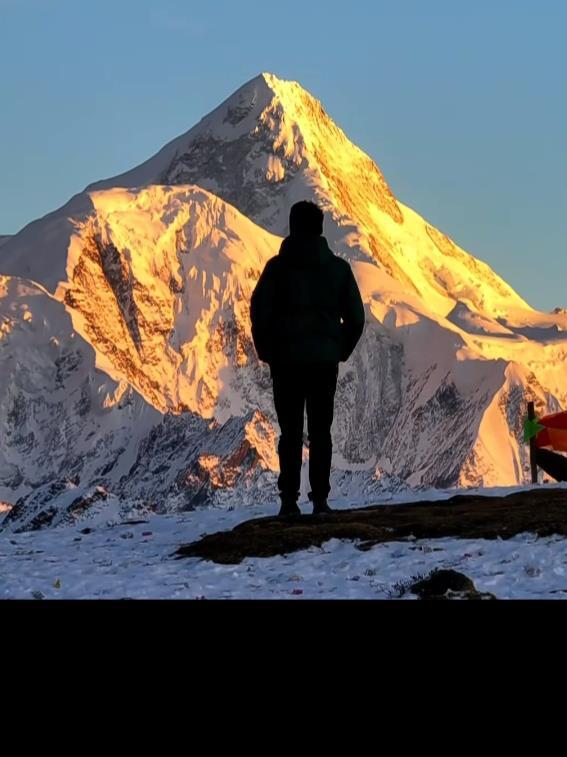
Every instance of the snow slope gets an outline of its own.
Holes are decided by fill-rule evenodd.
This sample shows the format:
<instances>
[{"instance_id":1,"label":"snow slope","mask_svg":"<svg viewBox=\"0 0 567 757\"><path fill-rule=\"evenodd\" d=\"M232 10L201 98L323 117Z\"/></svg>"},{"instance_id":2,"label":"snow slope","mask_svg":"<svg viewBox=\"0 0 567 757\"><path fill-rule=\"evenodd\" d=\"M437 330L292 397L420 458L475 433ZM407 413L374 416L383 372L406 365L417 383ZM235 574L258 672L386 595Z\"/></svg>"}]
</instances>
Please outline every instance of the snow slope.
<instances>
[{"instance_id":1,"label":"snow slope","mask_svg":"<svg viewBox=\"0 0 567 757\"><path fill-rule=\"evenodd\" d=\"M413 580L438 568L459 570L473 580L478 590L491 593L499 599L561 599L567 595L567 540L554 537L538 538L525 533L509 540L469 540L446 539L407 541L380 544L368 551L358 551L355 543L332 540L317 548L267 559L247 559L238 565L220 565L195 559L177 561L171 557L180 545L197 539L203 534L235 527L240 521L273 513L273 504L257 504L250 507L238 507L232 511L203 510L173 515L124 518L114 509L75 526L16 534L0 532L0 598L47 599L121 599L125 598L220 599L413 599L407 588ZM338 507L351 505L353 501L333 504ZM482 494L504 494L502 490ZM431 491L422 495L430 499Z\"/></svg>"}]
</instances>

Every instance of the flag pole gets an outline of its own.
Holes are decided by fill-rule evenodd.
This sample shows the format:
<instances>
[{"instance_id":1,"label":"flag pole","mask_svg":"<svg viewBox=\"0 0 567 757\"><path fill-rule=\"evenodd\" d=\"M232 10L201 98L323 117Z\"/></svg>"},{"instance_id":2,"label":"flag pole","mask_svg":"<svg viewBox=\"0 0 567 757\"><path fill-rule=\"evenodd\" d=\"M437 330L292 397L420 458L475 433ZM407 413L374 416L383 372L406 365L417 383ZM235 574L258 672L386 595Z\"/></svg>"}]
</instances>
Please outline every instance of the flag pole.
<instances>
[{"instance_id":1,"label":"flag pole","mask_svg":"<svg viewBox=\"0 0 567 757\"><path fill-rule=\"evenodd\" d=\"M532 484L538 484L538 475L536 459L536 439L534 435L529 441L530 449L530 458L531 478ZM534 401L528 403L528 420L535 420L535 412Z\"/></svg>"}]
</instances>

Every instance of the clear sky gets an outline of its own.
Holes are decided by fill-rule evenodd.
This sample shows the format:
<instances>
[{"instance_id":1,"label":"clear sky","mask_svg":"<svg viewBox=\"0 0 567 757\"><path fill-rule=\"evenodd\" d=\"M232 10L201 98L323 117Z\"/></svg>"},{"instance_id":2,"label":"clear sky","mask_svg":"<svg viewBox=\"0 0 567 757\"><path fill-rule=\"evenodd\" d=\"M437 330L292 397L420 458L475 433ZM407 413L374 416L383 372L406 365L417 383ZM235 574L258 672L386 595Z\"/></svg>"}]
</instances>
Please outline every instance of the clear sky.
<instances>
[{"instance_id":1,"label":"clear sky","mask_svg":"<svg viewBox=\"0 0 567 757\"><path fill-rule=\"evenodd\" d=\"M566 0L285 0L279 2L241 0L0 0L0 233L14 233L30 221L59 206L92 181L116 174L145 160L170 139L182 133L249 79L265 70L298 81L322 101L327 111L352 139L377 161L398 198L456 240L461 246L487 262L535 306L547 310L567 303L567 6Z\"/></svg>"}]
</instances>

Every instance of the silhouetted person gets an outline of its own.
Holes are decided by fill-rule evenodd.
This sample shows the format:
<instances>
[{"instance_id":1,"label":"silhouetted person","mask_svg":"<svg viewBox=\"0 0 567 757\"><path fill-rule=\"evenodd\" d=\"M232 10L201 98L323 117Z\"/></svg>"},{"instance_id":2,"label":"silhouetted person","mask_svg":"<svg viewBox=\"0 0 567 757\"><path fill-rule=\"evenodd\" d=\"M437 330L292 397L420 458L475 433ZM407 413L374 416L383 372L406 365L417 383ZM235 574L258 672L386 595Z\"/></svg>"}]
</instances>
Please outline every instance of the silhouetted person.
<instances>
[{"instance_id":1,"label":"silhouetted person","mask_svg":"<svg viewBox=\"0 0 567 757\"><path fill-rule=\"evenodd\" d=\"M332 451L331 429L339 362L348 360L364 329L365 314L359 290L348 262L334 255L323 236L323 212L312 202L299 202L292 207L289 222L291 235L283 241L279 254L268 261L252 296L251 307L252 333L259 359L270 365L273 382L274 401L281 433L278 449L280 464L279 487L282 505L279 515L300 515L298 504L303 443L304 409L306 405L308 422L310 499L315 514L330 512L327 501L330 490L330 475Z\"/></svg>"}]
</instances>

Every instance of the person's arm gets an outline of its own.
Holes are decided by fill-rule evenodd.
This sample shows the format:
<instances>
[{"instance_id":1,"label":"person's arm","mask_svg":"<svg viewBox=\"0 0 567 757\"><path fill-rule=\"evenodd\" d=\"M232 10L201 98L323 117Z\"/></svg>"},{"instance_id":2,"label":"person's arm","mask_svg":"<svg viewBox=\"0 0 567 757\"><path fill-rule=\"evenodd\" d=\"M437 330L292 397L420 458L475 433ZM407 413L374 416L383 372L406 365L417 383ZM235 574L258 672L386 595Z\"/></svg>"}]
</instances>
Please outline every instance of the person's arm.
<instances>
[{"instance_id":1,"label":"person's arm","mask_svg":"<svg viewBox=\"0 0 567 757\"><path fill-rule=\"evenodd\" d=\"M277 258L272 258L266 265L252 295L250 308L253 340L259 359L264 362L269 363L273 352L273 325L275 314L275 299Z\"/></svg>"},{"instance_id":2,"label":"person's arm","mask_svg":"<svg viewBox=\"0 0 567 757\"><path fill-rule=\"evenodd\" d=\"M363 304L359 289L350 265L348 267L347 282L345 290L341 309L342 351L341 360L344 362L348 360L351 355L363 332L365 321L365 313Z\"/></svg>"}]
</instances>

